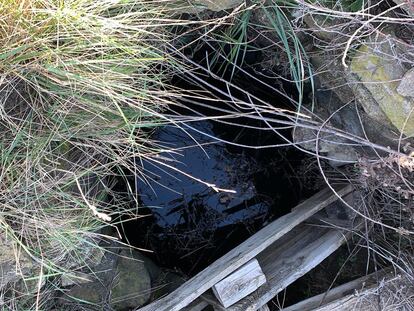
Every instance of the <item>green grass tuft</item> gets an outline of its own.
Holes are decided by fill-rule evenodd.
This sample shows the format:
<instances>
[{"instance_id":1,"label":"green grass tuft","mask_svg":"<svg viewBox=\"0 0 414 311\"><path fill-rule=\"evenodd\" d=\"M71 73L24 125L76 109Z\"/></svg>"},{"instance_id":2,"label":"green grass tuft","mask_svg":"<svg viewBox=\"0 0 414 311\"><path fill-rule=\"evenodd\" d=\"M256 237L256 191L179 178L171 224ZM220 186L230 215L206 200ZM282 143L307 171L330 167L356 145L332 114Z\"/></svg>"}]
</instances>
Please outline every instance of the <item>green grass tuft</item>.
<instances>
[{"instance_id":1,"label":"green grass tuft","mask_svg":"<svg viewBox=\"0 0 414 311\"><path fill-rule=\"evenodd\" d=\"M183 23L177 18L173 18L172 1L118 0L93 1L89 0L0 0L0 234L15 246L16 258L23 257L33 262L33 268L26 277L30 278L42 271L42 276L68 273L75 267L87 265L87 260L99 239L99 231L110 218L116 224L120 207L107 205L107 197L110 192L109 177L121 167L134 167L134 159L148 152L147 135L152 129L169 121L159 113L171 100L174 91L166 86L175 67L180 65L164 50L171 37L170 26ZM5 305L19 309L31 309L32 300L16 307L14 299L5 300Z\"/></svg>"}]
</instances>

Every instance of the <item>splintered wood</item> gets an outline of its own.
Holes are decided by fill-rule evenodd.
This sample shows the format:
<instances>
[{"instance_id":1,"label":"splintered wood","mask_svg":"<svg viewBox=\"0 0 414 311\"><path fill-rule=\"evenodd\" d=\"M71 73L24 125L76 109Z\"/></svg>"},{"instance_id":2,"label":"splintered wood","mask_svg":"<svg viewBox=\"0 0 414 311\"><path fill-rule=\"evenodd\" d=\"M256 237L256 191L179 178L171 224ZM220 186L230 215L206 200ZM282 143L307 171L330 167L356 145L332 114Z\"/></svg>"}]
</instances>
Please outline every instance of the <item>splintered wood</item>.
<instances>
[{"instance_id":1,"label":"splintered wood","mask_svg":"<svg viewBox=\"0 0 414 311\"><path fill-rule=\"evenodd\" d=\"M312 227L312 240L309 245L293 245L287 250L292 253L281 252L285 247L283 243L274 243L288 234L289 239L284 238L285 242L295 240L290 233L293 229L335 201L340 197L352 192L352 186L348 185L337 187L335 193L328 188L321 191L297 206L289 213L279 218L252 236L189 280L173 292L162 298L138 310L141 311L178 311L183 309L195 300L235 271L256 257L267 279L265 283L244 298L227 308L223 307L218 300L215 306L213 301L207 301L218 310L256 310L265 305L272 297L295 279L294 274L302 275L314 267L319 260L314 260L308 256L319 258L326 257L331 253L343 242L344 238L340 232L320 232ZM289 261L289 268L293 274L284 274L282 279L278 278L276 274L281 274L285 271L283 261L291 258L298 249L303 257L295 257L295 262ZM196 302L192 307L198 310L201 305ZM304 264L296 266L296 258ZM326 249L323 253L318 252L322 248ZM302 242L307 239L304 235ZM265 268L261 261L269 268ZM322 235L315 236L316 232ZM268 258L268 254L273 255ZM280 258L277 260L276 254ZM245 303L251 299L250 303Z\"/></svg>"},{"instance_id":2,"label":"splintered wood","mask_svg":"<svg viewBox=\"0 0 414 311\"><path fill-rule=\"evenodd\" d=\"M245 265L240 268L227 277L216 284L212 288L215 295L222 305L227 308L229 306L230 306L243 298L253 292L266 282L266 278L257 260L253 259Z\"/></svg>"}]
</instances>

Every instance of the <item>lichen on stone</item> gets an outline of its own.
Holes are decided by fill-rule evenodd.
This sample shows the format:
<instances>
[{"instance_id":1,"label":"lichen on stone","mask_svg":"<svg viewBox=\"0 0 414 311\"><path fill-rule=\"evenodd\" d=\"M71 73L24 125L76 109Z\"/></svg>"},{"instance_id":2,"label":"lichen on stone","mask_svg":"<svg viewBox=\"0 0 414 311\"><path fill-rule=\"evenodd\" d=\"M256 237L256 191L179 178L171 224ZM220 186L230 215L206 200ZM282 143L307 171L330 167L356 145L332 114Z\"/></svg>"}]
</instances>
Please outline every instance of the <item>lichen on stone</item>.
<instances>
[{"instance_id":1,"label":"lichen on stone","mask_svg":"<svg viewBox=\"0 0 414 311\"><path fill-rule=\"evenodd\" d=\"M372 49L367 45L361 45L351 63L351 71L371 94L376 103L389 120L399 131L408 136L414 135L414 102L412 98L401 95L397 90L400 82L406 70L400 62L391 56L390 48L386 42ZM379 108L371 107L372 102L362 100L361 103L368 114L373 111Z\"/></svg>"}]
</instances>

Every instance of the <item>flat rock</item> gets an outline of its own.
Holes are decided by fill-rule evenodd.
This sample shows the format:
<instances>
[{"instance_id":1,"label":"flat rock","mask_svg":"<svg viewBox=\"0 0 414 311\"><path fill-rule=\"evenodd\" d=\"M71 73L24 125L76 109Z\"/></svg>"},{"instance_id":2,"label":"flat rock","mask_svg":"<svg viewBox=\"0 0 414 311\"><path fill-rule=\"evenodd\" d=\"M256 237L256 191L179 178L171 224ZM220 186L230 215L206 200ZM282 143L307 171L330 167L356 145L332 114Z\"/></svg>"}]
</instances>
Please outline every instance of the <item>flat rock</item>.
<instances>
[{"instance_id":1,"label":"flat rock","mask_svg":"<svg viewBox=\"0 0 414 311\"><path fill-rule=\"evenodd\" d=\"M366 112L375 118L376 116L374 112L380 109L386 116L391 123L401 132L408 136L414 135L414 102L413 98L401 95L397 90L406 70L397 60L386 55L393 55L390 47L387 42L382 44L377 44L374 50L367 45L361 46L352 60L350 68L352 72L369 92L375 102L373 105L371 101L360 100Z\"/></svg>"},{"instance_id":2,"label":"flat rock","mask_svg":"<svg viewBox=\"0 0 414 311\"><path fill-rule=\"evenodd\" d=\"M102 307L110 305L112 309L121 311L133 309L143 305L150 299L152 293L151 286L152 282L151 278L151 274L155 275L158 273L153 266L152 262L137 251L126 249L119 250L115 248L105 253L100 264L94 268L91 273L84 275L78 280L70 280L78 283L67 292L65 299L70 298L75 304L80 303L93 304ZM67 303L62 301L63 305Z\"/></svg>"},{"instance_id":3,"label":"flat rock","mask_svg":"<svg viewBox=\"0 0 414 311\"><path fill-rule=\"evenodd\" d=\"M298 144L304 149L314 152L316 152L316 147L318 147L318 153L325 155L330 159L329 162L334 167L343 165L355 162L358 158L358 154L351 146L347 145L345 140L334 136L322 133L319 133L315 130L310 129L306 128L297 127L293 132L293 139L294 143ZM318 139L318 145L315 144Z\"/></svg>"},{"instance_id":4,"label":"flat rock","mask_svg":"<svg viewBox=\"0 0 414 311\"><path fill-rule=\"evenodd\" d=\"M138 252L130 250L121 251L116 270L116 274L111 291L111 307L117 310L122 310L134 308L144 305L150 298L151 294L151 279L150 274L145 265L145 258Z\"/></svg>"},{"instance_id":5,"label":"flat rock","mask_svg":"<svg viewBox=\"0 0 414 311\"><path fill-rule=\"evenodd\" d=\"M400 83L397 88L397 92L402 96L407 96L414 97L414 68L411 69L405 73Z\"/></svg>"}]
</instances>

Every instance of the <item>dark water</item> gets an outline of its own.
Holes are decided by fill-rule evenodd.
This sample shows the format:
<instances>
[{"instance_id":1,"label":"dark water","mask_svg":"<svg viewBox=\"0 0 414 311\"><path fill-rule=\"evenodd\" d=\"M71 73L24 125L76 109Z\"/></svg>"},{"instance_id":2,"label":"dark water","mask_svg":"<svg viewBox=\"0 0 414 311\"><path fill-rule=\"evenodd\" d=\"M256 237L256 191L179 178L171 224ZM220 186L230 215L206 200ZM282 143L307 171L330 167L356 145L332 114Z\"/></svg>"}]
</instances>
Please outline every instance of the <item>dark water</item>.
<instances>
[{"instance_id":1,"label":"dark water","mask_svg":"<svg viewBox=\"0 0 414 311\"><path fill-rule=\"evenodd\" d=\"M143 205L151 208L159 226L165 227L178 226L187 226L192 222L196 222L206 230L214 230L218 228L244 221L248 219L265 218L268 212L268 208L271 203L271 198L258 195L253 180L253 175L259 168L253 159L243 154L232 154L227 151L224 144L215 142L210 138L200 133L201 132L214 135L211 123L204 121L191 125L195 130L189 128L181 129L175 126L166 126L155 135L156 140L162 142L166 147L173 148L172 152L161 153L156 162L145 160L141 162L144 171L142 175L137 177L138 190ZM214 187L226 189L218 192ZM205 183L213 184L210 187Z\"/></svg>"},{"instance_id":2,"label":"dark water","mask_svg":"<svg viewBox=\"0 0 414 311\"><path fill-rule=\"evenodd\" d=\"M246 150L242 148L230 148L223 143L215 141L211 136L224 136L228 138L235 134L233 131L208 121L202 121L183 128L167 126L157 131L151 138L173 151L163 152L153 160L136 159L142 171L135 179L140 205L140 213L148 216L125 224L124 229L131 243L138 247L153 250L152 256L160 265L171 268L177 268L187 274L196 273L256 232L269 222L285 214L302 199L311 195L314 191L304 187L298 172L302 164L303 155L294 149ZM237 134L239 141L252 139L265 141L267 137L255 132L246 132ZM226 191L217 191L204 183L213 185Z\"/></svg>"},{"instance_id":3,"label":"dark water","mask_svg":"<svg viewBox=\"0 0 414 311\"><path fill-rule=\"evenodd\" d=\"M126 222L122 228L131 243L135 246L151 250L153 259L161 266L178 269L188 275L193 275L246 239L271 221L289 212L295 205L315 192L314 185L308 186L303 183L305 155L292 147L273 149L240 148L234 144L243 144L254 146L282 143L282 139L270 131L247 129L242 126L232 126L212 121L200 121L178 126L167 126L155 132L150 138L169 151L161 153L154 159L135 159L142 172L128 180L133 185L138 196L135 201L131 199L131 206L139 202L139 214L147 216L138 220ZM257 96L279 108L292 108L283 97L246 76L236 73L232 79L238 86L248 89ZM181 111L171 110L173 114L183 115L195 110L207 116L215 115L214 109L209 110L205 107L190 107L189 111L181 107ZM198 88L184 79L177 79L174 84L185 89ZM238 124L247 124L261 127L260 121L255 121L240 118L231 122ZM209 83L218 89L227 90L227 86L220 82L210 78ZM210 184L229 191L216 191L205 183ZM219 142L211 137L218 137L233 144ZM117 187L125 192L126 186L119 182ZM235 90L231 90L235 96L245 96ZM291 136L288 129L282 135Z\"/></svg>"}]
</instances>

